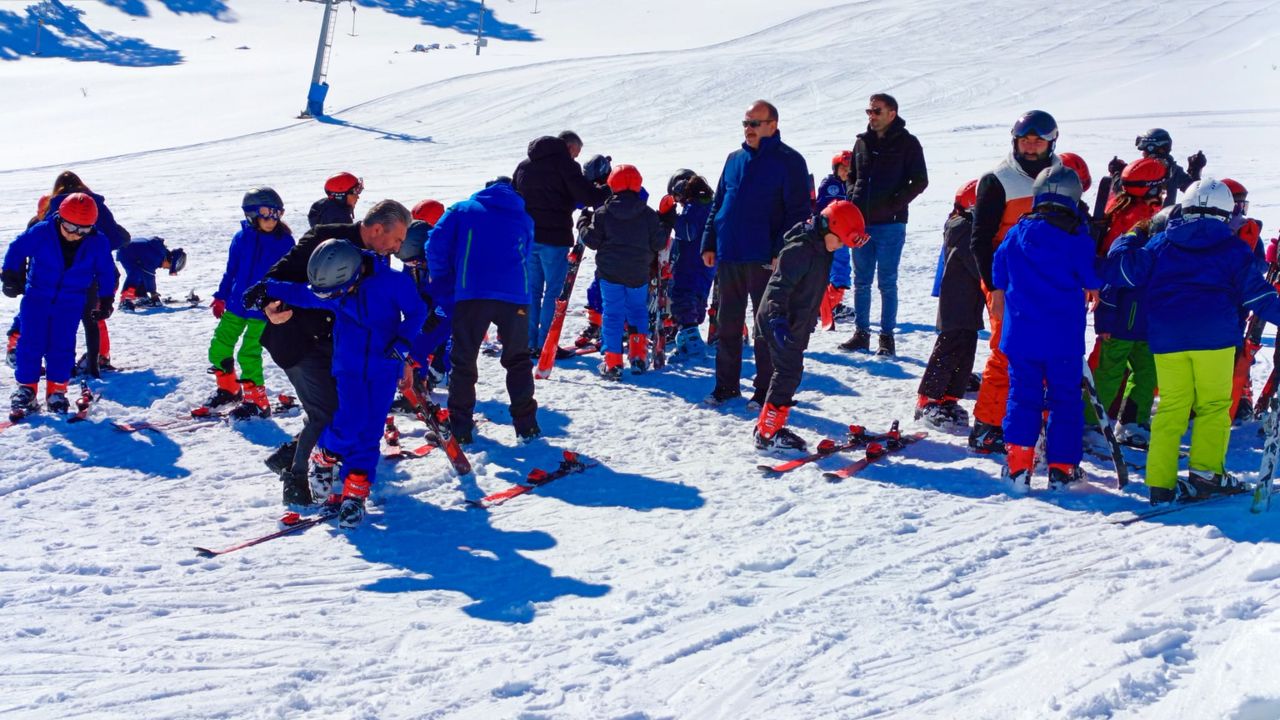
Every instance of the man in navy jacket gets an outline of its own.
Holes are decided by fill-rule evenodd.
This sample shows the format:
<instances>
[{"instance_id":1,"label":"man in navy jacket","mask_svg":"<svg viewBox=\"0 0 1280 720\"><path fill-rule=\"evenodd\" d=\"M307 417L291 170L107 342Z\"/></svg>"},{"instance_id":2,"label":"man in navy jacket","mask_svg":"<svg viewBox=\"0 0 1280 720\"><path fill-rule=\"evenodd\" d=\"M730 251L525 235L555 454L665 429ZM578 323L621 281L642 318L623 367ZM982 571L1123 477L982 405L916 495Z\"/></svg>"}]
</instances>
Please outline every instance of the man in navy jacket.
<instances>
[{"instance_id":1,"label":"man in navy jacket","mask_svg":"<svg viewBox=\"0 0 1280 720\"><path fill-rule=\"evenodd\" d=\"M781 141L776 106L758 99L746 112L743 121L745 143L726 158L702 241L703 261L709 267L716 266L720 292L716 386L705 401L715 406L741 394L742 335L749 298L755 315L783 242L783 233L811 215L810 179L804 157ZM758 327L753 332L756 372L752 405L755 410L763 402L773 370L768 347Z\"/></svg>"}]
</instances>

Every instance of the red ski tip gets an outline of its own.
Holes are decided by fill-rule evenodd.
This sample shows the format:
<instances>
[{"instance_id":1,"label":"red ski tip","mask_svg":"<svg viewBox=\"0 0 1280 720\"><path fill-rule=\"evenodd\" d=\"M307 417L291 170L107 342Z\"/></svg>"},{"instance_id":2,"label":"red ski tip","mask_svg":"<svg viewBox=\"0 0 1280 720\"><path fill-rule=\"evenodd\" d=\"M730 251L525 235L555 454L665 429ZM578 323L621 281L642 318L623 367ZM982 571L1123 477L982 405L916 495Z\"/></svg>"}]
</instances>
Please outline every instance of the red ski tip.
<instances>
[{"instance_id":1,"label":"red ski tip","mask_svg":"<svg viewBox=\"0 0 1280 720\"><path fill-rule=\"evenodd\" d=\"M572 462L576 462L578 458L577 454L571 451L565 450L563 453L563 457L565 461Z\"/></svg>"}]
</instances>

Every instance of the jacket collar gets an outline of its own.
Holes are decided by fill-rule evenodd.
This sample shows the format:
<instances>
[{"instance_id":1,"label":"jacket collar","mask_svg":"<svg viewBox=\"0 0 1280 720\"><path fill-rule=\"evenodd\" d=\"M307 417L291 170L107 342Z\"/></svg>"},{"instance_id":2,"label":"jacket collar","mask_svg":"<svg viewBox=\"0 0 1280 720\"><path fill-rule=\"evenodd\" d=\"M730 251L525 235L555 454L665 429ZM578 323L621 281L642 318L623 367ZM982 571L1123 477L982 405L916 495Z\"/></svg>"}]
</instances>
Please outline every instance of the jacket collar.
<instances>
[{"instance_id":1,"label":"jacket collar","mask_svg":"<svg viewBox=\"0 0 1280 720\"><path fill-rule=\"evenodd\" d=\"M781 132L779 129L773 136L762 138L758 149L753 149L744 141L741 146L746 151L753 156L776 150L781 144Z\"/></svg>"}]
</instances>

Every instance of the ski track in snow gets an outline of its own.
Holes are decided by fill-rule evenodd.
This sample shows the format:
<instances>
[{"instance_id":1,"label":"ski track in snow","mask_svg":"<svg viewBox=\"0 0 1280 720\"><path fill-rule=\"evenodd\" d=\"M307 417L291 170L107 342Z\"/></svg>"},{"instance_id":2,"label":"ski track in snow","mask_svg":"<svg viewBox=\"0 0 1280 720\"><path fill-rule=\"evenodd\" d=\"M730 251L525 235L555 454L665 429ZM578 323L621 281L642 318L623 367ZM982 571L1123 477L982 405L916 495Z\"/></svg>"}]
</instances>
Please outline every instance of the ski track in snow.
<instances>
[{"instance_id":1,"label":"ski track in snow","mask_svg":"<svg viewBox=\"0 0 1280 720\"><path fill-rule=\"evenodd\" d=\"M366 526L346 535L327 525L216 559L195 558L192 545L222 547L273 529L280 487L259 461L301 423L296 416L168 433L115 431L109 420L181 416L211 389L205 354L214 321L205 308L113 317L114 361L136 369L106 377L90 422L68 427L44 418L0 432L4 555L0 560L0 717L475 718L1280 718L1277 515L1248 516L1245 500L1195 508L1122 528L1108 521L1146 506L1141 484L1117 492L1110 466L1085 458L1090 485L1070 493L1014 496L998 480L998 463L966 453L963 437L938 433L836 485L820 475L858 457L847 453L778 477L761 476L742 399L713 410L697 403L713 386L710 364L676 365L610 385L594 378L596 358L565 360L537 387L544 441L515 445L497 359L482 358L478 412L489 419L469 454L477 472L458 481L441 455L381 466ZM1278 3L1258 0L1197 1L1171 19L1164 4L1087 2L1046 14L1008 4L925 0L901 6L876 0L832 7L702 48L649 52L641 39L618 38L617 56L563 59L432 82L346 110L335 124L306 124L76 166L136 236L162 235L192 254L183 276L159 278L164 294L213 294L245 187L270 181L284 196L296 230L321 178L340 165L365 176L368 203L381 197L458 199L517 164L529 139L570 125L587 139L587 150L638 164L654 194L676 166L692 166L712 179L737 141L740 110L758 94L779 103L784 137L821 177L831 152L851 142L866 94L888 87L926 148L932 186L914 205L901 269L899 358L887 360L837 350L850 328L814 335L792 423L806 438L839 437L849 421L880 431L898 417L909 430L916 385L934 341L930 286L951 191L1007 152L1009 120L1032 105L1055 112L1064 130L1060 148L1084 154L1099 177L1110 155L1132 156L1131 136L1153 123L1171 128L1180 157L1204 147L1211 166L1247 179L1255 214L1274 226L1280 182L1268 129L1280 115ZM600 464L485 512L463 504L557 463L564 448ZM15 236L52 172L44 168L2 172L1 228ZM1234 430L1228 464L1249 476L1260 456L1254 422ZM587 257L564 336L576 334L594 259ZM1154 84L1171 76L1197 91L1150 98ZM421 442L421 423L400 419L408 447ZM268 388L287 389L285 375L268 362ZM1267 351L1252 372L1257 387L1271 369Z\"/></svg>"}]
</instances>

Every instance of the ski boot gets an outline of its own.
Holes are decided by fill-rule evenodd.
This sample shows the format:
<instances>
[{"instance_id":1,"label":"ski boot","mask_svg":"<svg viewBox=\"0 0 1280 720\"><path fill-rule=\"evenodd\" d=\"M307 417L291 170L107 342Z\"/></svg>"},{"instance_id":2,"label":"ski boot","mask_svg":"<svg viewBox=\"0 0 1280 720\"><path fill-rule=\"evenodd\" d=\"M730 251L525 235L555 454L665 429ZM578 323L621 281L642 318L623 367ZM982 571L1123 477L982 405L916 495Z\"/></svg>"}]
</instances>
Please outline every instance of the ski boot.
<instances>
[{"instance_id":1,"label":"ski boot","mask_svg":"<svg viewBox=\"0 0 1280 720\"><path fill-rule=\"evenodd\" d=\"M279 474L282 481L282 500L285 505L292 505L309 506L314 502L307 479L295 476L291 470L286 468Z\"/></svg>"},{"instance_id":2,"label":"ski boot","mask_svg":"<svg viewBox=\"0 0 1280 720\"><path fill-rule=\"evenodd\" d=\"M338 458L332 455L326 450L317 447L312 453L310 458L311 464L308 479L311 495L315 498L326 498L331 494L333 486L336 480Z\"/></svg>"},{"instance_id":3,"label":"ski boot","mask_svg":"<svg viewBox=\"0 0 1280 720\"><path fill-rule=\"evenodd\" d=\"M855 316L853 308L842 303L838 303L832 307L832 319L839 321L851 319Z\"/></svg>"},{"instance_id":4,"label":"ski boot","mask_svg":"<svg viewBox=\"0 0 1280 720\"><path fill-rule=\"evenodd\" d=\"M1035 449L1031 446L1007 445L1006 463L1002 470L1002 478L1011 483L1011 488L1013 492L1022 494L1030 491L1030 483L1034 462Z\"/></svg>"},{"instance_id":5,"label":"ski boot","mask_svg":"<svg viewBox=\"0 0 1280 720\"><path fill-rule=\"evenodd\" d=\"M59 383L46 380L46 407L50 413L67 414L70 410L70 404L66 395L67 387L67 383Z\"/></svg>"},{"instance_id":6,"label":"ski boot","mask_svg":"<svg viewBox=\"0 0 1280 720\"><path fill-rule=\"evenodd\" d=\"M921 395L914 412L914 419L932 429L943 431L950 428L950 420L940 401L929 398Z\"/></svg>"},{"instance_id":7,"label":"ski boot","mask_svg":"<svg viewBox=\"0 0 1280 720\"><path fill-rule=\"evenodd\" d=\"M622 367L623 363L621 353L606 352L604 361L599 367L599 373L602 379L613 381L620 381L622 378Z\"/></svg>"},{"instance_id":8,"label":"ski boot","mask_svg":"<svg viewBox=\"0 0 1280 720\"><path fill-rule=\"evenodd\" d=\"M1177 488L1166 488L1152 485L1148 485L1150 505L1155 506L1171 504L1177 501L1178 497Z\"/></svg>"},{"instance_id":9,"label":"ski boot","mask_svg":"<svg viewBox=\"0 0 1280 720\"><path fill-rule=\"evenodd\" d=\"M870 348L870 336L869 331L857 328L851 338L838 346L841 350L860 352L869 352Z\"/></svg>"},{"instance_id":10,"label":"ski boot","mask_svg":"<svg viewBox=\"0 0 1280 720\"><path fill-rule=\"evenodd\" d=\"M970 421L969 413L961 406L956 398L944 397L941 403L941 411L949 422L951 429L956 430L968 430Z\"/></svg>"},{"instance_id":11,"label":"ski boot","mask_svg":"<svg viewBox=\"0 0 1280 720\"><path fill-rule=\"evenodd\" d=\"M1234 495L1248 492L1249 488L1241 481L1227 473L1216 473L1204 470L1190 469L1186 478L1178 478L1177 485L1179 499L1190 501L1197 501L1220 495Z\"/></svg>"},{"instance_id":12,"label":"ski boot","mask_svg":"<svg viewBox=\"0 0 1280 720\"><path fill-rule=\"evenodd\" d=\"M292 466L294 456L296 451L297 443L296 439L280 445L264 462L269 469L274 473L281 474Z\"/></svg>"},{"instance_id":13,"label":"ski boot","mask_svg":"<svg viewBox=\"0 0 1280 720\"><path fill-rule=\"evenodd\" d=\"M230 418L237 420L244 420L257 417L265 418L271 416L271 408L265 388L251 381L241 381L241 404L230 412Z\"/></svg>"},{"instance_id":14,"label":"ski boot","mask_svg":"<svg viewBox=\"0 0 1280 720\"><path fill-rule=\"evenodd\" d=\"M648 336L641 333L634 333L629 336L628 344L630 365L632 374L637 375L645 373L648 368Z\"/></svg>"},{"instance_id":15,"label":"ski boot","mask_svg":"<svg viewBox=\"0 0 1280 720\"><path fill-rule=\"evenodd\" d=\"M528 443L540 437L542 433L534 414L529 414L531 415L513 418L513 423L517 435L521 443Z\"/></svg>"},{"instance_id":16,"label":"ski boot","mask_svg":"<svg viewBox=\"0 0 1280 720\"><path fill-rule=\"evenodd\" d=\"M344 480L343 493L340 507L338 513L338 526L342 529L350 530L359 526L363 521L365 514L365 503L370 491L370 485L367 474L361 471L355 470L349 472Z\"/></svg>"},{"instance_id":17,"label":"ski boot","mask_svg":"<svg viewBox=\"0 0 1280 720\"><path fill-rule=\"evenodd\" d=\"M697 326L682 328L677 332L674 343L674 350L670 359L673 363L700 359L706 356L706 347L701 337Z\"/></svg>"},{"instance_id":18,"label":"ski boot","mask_svg":"<svg viewBox=\"0 0 1280 720\"><path fill-rule=\"evenodd\" d=\"M1127 423L1120 425L1115 434L1118 442L1132 447L1144 449L1148 448L1150 441L1150 429L1136 422L1134 423Z\"/></svg>"},{"instance_id":19,"label":"ski boot","mask_svg":"<svg viewBox=\"0 0 1280 720\"><path fill-rule=\"evenodd\" d=\"M192 411L192 416L201 417L211 415L215 409L241 401L241 387L234 372L231 358L229 358L224 360L221 367L210 368L208 372L215 376L217 384L216 390L203 404Z\"/></svg>"},{"instance_id":20,"label":"ski boot","mask_svg":"<svg viewBox=\"0 0 1280 720\"><path fill-rule=\"evenodd\" d=\"M20 333L16 331L11 331L7 337L6 361L10 368L16 368L16 350Z\"/></svg>"},{"instance_id":21,"label":"ski boot","mask_svg":"<svg viewBox=\"0 0 1280 720\"><path fill-rule=\"evenodd\" d=\"M786 420L790 410L789 406L779 407L772 404L766 403L761 410L756 426L753 432L756 448L762 450L793 450L804 451L808 448L806 442L794 432L785 427Z\"/></svg>"},{"instance_id":22,"label":"ski boot","mask_svg":"<svg viewBox=\"0 0 1280 720\"><path fill-rule=\"evenodd\" d=\"M574 345L576 348L599 347L601 343L601 335L602 317L600 312L589 309L587 311L589 323L575 340Z\"/></svg>"},{"instance_id":23,"label":"ski boot","mask_svg":"<svg viewBox=\"0 0 1280 720\"><path fill-rule=\"evenodd\" d=\"M9 417L10 421L16 422L33 413L38 412L40 408L36 398L37 384L20 384L11 397L11 409Z\"/></svg>"},{"instance_id":24,"label":"ski boot","mask_svg":"<svg viewBox=\"0 0 1280 720\"><path fill-rule=\"evenodd\" d=\"M993 425L976 420L968 439L969 446L976 454L999 454L1005 452L1002 428L998 425Z\"/></svg>"},{"instance_id":25,"label":"ski boot","mask_svg":"<svg viewBox=\"0 0 1280 720\"><path fill-rule=\"evenodd\" d=\"M741 396L741 392L735 389L716 387L710 394L703 399L703 404L712 407L718 407L731 400Z\"/></svg>"},{"instance_id":26,"label":"ski boot","mask_svg":"<svg viewBox=\"0 0 1280 720\"><path fill-rule=\"evenodd\" d=\"M1077 465L1061 463L1051 463L1049 467L1049 476L1048 489L1053 490L1063 490L1079 484L1084 478L1084 474L1081 468Z\"/></svg>"}]
</instances>

